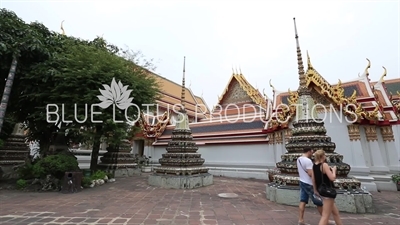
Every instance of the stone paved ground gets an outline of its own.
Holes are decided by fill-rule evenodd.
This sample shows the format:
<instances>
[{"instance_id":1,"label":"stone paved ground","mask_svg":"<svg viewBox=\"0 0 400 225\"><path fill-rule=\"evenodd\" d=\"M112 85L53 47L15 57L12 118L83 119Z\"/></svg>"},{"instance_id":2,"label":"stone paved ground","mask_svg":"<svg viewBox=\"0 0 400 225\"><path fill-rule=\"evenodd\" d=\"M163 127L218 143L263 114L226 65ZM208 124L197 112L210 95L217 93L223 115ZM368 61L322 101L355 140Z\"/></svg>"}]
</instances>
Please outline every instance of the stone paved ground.
<instances>
[{"instance_id":1,"label":"stone paved ground","mask_svg":"<svg viewBox=\"0 0 400 225\"><path fill-rule=\"evenodd\" d=\"M279 205L268 201L265 196L265 181L237 179L215 177L213 186L194 190L169 190L147 186L147 175L128 178L122 178L113 183L90 189L86 189L79 193L73 194L49 193L32 193L0 190L0 224L15 225L24 224L51 225L62 224L66 225L111 224L117 225L138 224L150 225L173 224L179 225L194 224L244 225L248 224L285 225L297 225L297 207ZM384 192L380 193L373 193L378 214L361 215L341 213L345 225L382 224L400 224L400 192ZM316 209L306 209L306 220L313 225L318 224L319 217L316 213ZM219 193L236 193L239 197L229 199L217 197Z\"/></svg>"}]
</instances>

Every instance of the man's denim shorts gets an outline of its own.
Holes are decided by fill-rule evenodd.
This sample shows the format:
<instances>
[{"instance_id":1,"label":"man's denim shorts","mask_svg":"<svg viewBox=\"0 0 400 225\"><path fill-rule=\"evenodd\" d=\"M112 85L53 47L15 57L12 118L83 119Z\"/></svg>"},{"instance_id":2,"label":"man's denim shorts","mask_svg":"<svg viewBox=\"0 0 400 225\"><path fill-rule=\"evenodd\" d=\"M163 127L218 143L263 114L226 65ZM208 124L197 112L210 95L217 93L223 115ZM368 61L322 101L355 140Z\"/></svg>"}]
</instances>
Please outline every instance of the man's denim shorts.
<instances>
[{"instance_id":1,"label":"man's denim shorts","mask_svg":"<svg viewBox=\"0 0 400 225\"><path fill-rule=\"evenodd\" d=\"M306 183L300 181L300 202L304 202L304 203L308 204L309 200L310 197L312 201L316 206L321 206L323 205L322 201L318 200L319 199L314 198L314 195L313 186Z\"/></svg>"}]
</instances>

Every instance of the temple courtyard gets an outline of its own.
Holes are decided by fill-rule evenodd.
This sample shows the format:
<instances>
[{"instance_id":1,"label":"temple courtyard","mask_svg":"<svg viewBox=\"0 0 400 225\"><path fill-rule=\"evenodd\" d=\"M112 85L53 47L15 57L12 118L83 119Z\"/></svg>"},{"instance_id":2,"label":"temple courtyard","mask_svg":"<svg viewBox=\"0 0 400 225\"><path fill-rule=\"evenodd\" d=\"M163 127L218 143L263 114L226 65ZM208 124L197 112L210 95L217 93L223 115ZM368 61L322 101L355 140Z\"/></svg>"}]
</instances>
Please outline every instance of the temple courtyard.
<instances>
[{"instance_id":1,"label":"temple courtyard","mask_svg":"<svg viewBox=\"0 0 400 225\"><path fill-rule=\"evenodd\" d=\"M149 225L174 224L179 225L194 224L244 225L248 224L283 225L297 225L297 207L279 205L267 200L265 196L265 181L250 179L237 179L222 177L214 177L214 185L193 190L174 190L151 187L147 185L148 174L134 177L124 178L119 178L116 182L89 189L73 194L24 192L7 190L0 190L0 224L14 225L21 224L52 225L60 224L69 225L110 224L117 225L140 224ZM400 224L400 192L392 192L387 191L373 193L377 214L355 214L341 213L344 224L348 225L377 224ZM306 209L306 222L314 225L318 224L319 218L316 209ZM233 193L238 195L225 198L218 196L222 193Z\"/></svg>"}]
</instances>

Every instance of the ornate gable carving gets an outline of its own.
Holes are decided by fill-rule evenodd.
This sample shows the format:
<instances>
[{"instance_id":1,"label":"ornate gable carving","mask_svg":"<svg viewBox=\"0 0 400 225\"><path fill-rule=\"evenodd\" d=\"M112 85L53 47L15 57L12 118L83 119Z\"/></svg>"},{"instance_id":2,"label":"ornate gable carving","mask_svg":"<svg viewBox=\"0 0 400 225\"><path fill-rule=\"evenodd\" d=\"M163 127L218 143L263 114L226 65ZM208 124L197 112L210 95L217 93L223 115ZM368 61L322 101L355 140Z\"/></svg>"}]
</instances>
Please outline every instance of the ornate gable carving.
<instances>
[{"instance_id":1,"label":"ornate gable carving","mask_svg":"<svg viewBox=\"0 0 400 225\"><path fill-rule=\"evenodd\" d=\"M232 79L231 84L230 83L227 92L224 97L221 103L220 102L221 105L236 104L246 102L252 102L252 100L251 98L244 89L240 86L239 82L235 79Z\"/></svg>"}]
</instances>

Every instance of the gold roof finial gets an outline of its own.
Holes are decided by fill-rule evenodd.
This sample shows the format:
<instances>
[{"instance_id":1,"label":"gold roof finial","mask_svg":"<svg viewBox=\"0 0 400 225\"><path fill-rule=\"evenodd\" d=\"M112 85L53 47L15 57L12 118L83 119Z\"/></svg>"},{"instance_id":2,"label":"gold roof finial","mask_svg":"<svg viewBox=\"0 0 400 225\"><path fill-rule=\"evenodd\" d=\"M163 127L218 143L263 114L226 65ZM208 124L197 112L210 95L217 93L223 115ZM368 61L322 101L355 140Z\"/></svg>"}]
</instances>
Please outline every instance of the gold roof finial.
<instances>
[{"instance_id":1,"label":"gold roof finial","mask_svg":"<svg viewBox=\"0 0 400 225\"><path fill-rule=\"evenodd\" d=\"M239 67L239 74L242 75L242 72L240 66Z\"/></svg>"},{"instance_id":2,"label":"gold roof finial","mask_svg":"<svg viewBox=\"0 0 400 225\"><path fill-rule=\"evenodd\" d=\"M235 67L235 74L238 75L239 75L238 70L236 65Z\"/></svg>"},{"instance_id":3,"label":"gold roof finial","mask_svg":"<svg viewBox=\"0 0 400 225\"><path fill-rule=\"evenodd\" d=\"M63 35L65 35L65 31L63 27L64 19L61 23L62 36Z\"/></svg>"},{"instance_id":4,"label":"gold roof finial","mask_svg":"<svg viewBox=\"0 0 400 225\"><path fill-rule=\"evenodd\" d=\"M366 68L365 67L365 72L364 72L366 76L369 76L369 72L368 69L370 68L371 64L369 59L367 57L366 59L368 62L368 64Z\"/></svg>"},{"instance_id":5,"label":"gold roof finial","mask_svg":"<svg viewBox=\"0 0 400 225\"><path fill-rule=\"evenodd\" d=\"M299 85L300 83L299 90L299 95L301 95L303 93L308 92L306 77L304 70L303 62L302 57L300 46L299 42L297 29L296 22L295 18L293 18L294 24L295 34L297 53L298 68L299 80Z\"/></svg>"},{"instance_id":6,"label":"gold roof finial","mask_svg":"<svg viewBox=\"0 0 400 225\"><path fill-rule=\"evenodd\" d=\"M271 87L273 91L274 93L275 91L275 89L271 82L271 78L269 81L270 88Z\"/></svg>"},{"instance_id":7,"label":"gold roof finial","mask_svg":"<svg viewBox=\"0 0 400 225\"><path fill-rule=\"evenodd\" d=\"M312 69L313 67L311 63L310 57L307 49L307 63L308 69Z\"/></svg>"},{"instance_id":8,"label":"gold roof finial","mask_svg":"<svg viewBox=\"0 0 400 225\"><path fill-rule=\"evenodd\" d=\"M266 100L267 98L268 100L268 97L266 93L265 92L265 88L263 88L263 94Z\"/></svg>"},{"instance_id":9,"label":"gold roof finial","mask_svg":"<svg viewBox=\"0 0 400 225\"><path fill-rule=\"evenodd\" d=\"M381 84L382 83L384 82L384 78L387 74L387 71L385 67L383 66L382 66L384 70L384 72L381 77L380 80Z\"/></svg>"},{"instance_id":10,"label":"gold roof finial","mask_svg":"<svg viewBox=\"0 0 400 225\"><path fill-rule=\"evenodd\" d=\"M186 109L185 108L185 61L186 57L184 55L183 70L182 86L181 99L181 100L182 110Z\"/></svg>"},{"instance_id":11,"label":"gold roof finial","mask_svg":"<svg viewBox=\"0 0 400 225\"><path fill-rule=\"evenodd\" d=\"M232 66L232 74L235 75L235 73L233 65Z\"/></svg>"}]
</instances>

